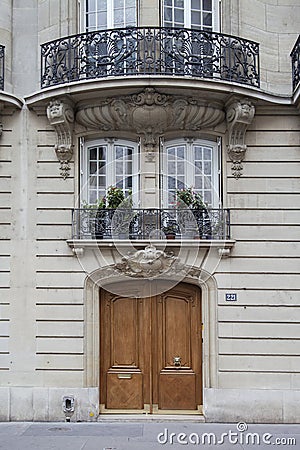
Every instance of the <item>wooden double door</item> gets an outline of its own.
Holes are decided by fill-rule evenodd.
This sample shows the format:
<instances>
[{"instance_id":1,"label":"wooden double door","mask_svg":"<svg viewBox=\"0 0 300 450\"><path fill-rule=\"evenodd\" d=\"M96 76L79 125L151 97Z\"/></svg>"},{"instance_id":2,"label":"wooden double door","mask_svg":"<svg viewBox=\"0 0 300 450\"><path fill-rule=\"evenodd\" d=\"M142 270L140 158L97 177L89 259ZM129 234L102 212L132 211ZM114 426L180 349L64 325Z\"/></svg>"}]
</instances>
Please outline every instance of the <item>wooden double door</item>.
<instances>
[{"instance_id":1,"label":"wooden double door","mask_svg":"<svg viewBox=\"0 0 300 450\"><path fill-rule=\"evenodd\" d=\"M201 410L202 398L201 304L199 287L182 283L159 294L164 289L158 288L152 281L140 283L136 286L132 283L123 283L116 288L100 291L100 411L105 412L146 412L150 413L183 412L196 412Z\"/></svg>"}]
</instances>

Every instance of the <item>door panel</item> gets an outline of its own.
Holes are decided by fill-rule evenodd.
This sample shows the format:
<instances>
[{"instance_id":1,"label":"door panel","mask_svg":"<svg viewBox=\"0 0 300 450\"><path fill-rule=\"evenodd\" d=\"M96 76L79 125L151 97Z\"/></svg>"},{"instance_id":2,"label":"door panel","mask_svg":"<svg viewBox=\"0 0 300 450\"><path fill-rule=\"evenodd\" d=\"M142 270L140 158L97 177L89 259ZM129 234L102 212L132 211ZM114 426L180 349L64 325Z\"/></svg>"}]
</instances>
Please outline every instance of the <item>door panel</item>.
<instances>
[{"instance_id":1,"label":"door panel","mask_svg":"<svg viewBox=\"0 0 300 450\"><path fill-rule=\"evenodd\" d=\"M181 284L179 288L175 287L166 294L158 297L157 318L157 323L158 333L157 337L158 355L158 370L159 374L158 381L158 409L176 409L180 410L191 409L196 409L201 399L196 397L196 379L201 369L201 350L200 333L201 329L200 316L200 299L197 290L193 287Z\"/></svg>"},{"instance_id":2,"label":"door panel","mask_svg":"<svg viewBox=\"0 0 300 450\"><path fill-rule=\"evenodd\" d=\"M154 405L154 409L162 410L196 410L201 403L201 329L200 290L195 287L182 283L165 294L139 298L124 297L101 290L101 303L100 307L101 319L101 341L100 345L101 357L100 365L101 369L100 391L101 403L108 410L144 410L146 405ZM151 294L151 283L144 284L145 292ZM129 291L125 283L122 287L123 292ZM131 290L134 283L130 283Z\"/></svg>"},{"instance_id":3,"label":"door panel","mask_svg":"<svg viewBox=\"0 0 300 450\"><path fill-rule=\"evenodd\" d=\"M138 300L130 298L113 298L110 305L111 312L110 316L111 344L111 355L112 367L133 367L137 368L139 364L139 330L137 324L139 323L138 312Z\"/></svg>"}]
</instances>

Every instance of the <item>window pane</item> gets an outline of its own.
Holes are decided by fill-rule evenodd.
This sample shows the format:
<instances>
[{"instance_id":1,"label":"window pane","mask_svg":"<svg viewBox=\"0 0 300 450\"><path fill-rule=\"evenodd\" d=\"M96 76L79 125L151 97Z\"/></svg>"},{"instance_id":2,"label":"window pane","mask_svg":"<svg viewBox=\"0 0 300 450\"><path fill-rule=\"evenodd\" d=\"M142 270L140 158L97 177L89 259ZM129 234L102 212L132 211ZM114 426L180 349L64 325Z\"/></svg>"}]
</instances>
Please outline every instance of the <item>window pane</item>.
<instances>
[{"instance_id":1,"label":"window pane","mask_svg":"<svg viewBox=\"0 0 300 450\"><path fill-rule=\"evenodd\" d=\"M164 2L164 6L172 6L172 0L165 0Z\"/></svg>"},{"instance_id":2,"label":"window pane","mask_svg":"<svg viewBox=\"0 0 300 450\"><path fill-rule=\"evenodd\" d=\"M174 6L177 8L182 8L183 10L184 6L184 0L175 0L174 2Z\"/></svg>"},{"instance_id":3,"label":"window pane","mask_svg":"<svg viewBox=\"0 0 300 450\"><path fill-rule=\"evenodd\" d=\"M127 177L125 180L125 188L127 189L131 189L132 187L132 177Z\"/></svg>"},{"instance_id":4,"label":"window pane","mask_svg":"<svg viewBox=\"0 0 300 450\"><path fill-rule=\"evenodd\" d=\"M131 162L127 162L126 167L126 173L128 174L132 174L132 164Z\"/></svg>"},{"instance_id":5,"label":"window pane","mask_svg":"<svg viewBox=\"0 0 300 450\"><path fill-rule=\"evenodd\" d=\"M107 10L107 0L97 0L97 9L98 11L103 10L101 11L106 10Z\"/></svg>"},{"instance_id":6,"label":"window pane","mask_svg":"<svg viewBox=\"0 0 300 450\"><path fill-rule=\"evenodd\" d=\"M203 0L203 9L206 11L212 11L212 0Z\"/></svg>"},{"instance_id":7,"label":"window pane","mask_svg":"<svg viewBox=\"0 0 300 450\"><path fill-rule=\"evenodd\" d=\"M203 186L203 180L202 176L196 176L195 179L195 189L197 189L202 190Z\"/></svg>"},{"instance_id":8,"label":"window pane","mask_svg":"<svg viewBox=\"0 0 300 450\"><path fill-rule=\"evenodd\" d=\"M198 12L192 11L191 16L191 21L193 25L201 25L201 17L200 12Z\"/></svg>"},{"instance_id":9,"label":"window pane","mask_svg":"<svg viewBox=\"0 0 300 450\"><path fill-rule=\"evenodd\" d=\"M90 190L89 195L89 203L92 204L90 203L95 203L97 199L98 195L97 197L97 191L95 190Z\"/></svg>"},{"instance_id":10,"label":"window pane","mask_svg":"<svg viewBox=\"0 0 300 450\"><path fill-rule=\"evenodd\" d=\"M107 15L106 11L104 12L98 12L97 17L97 27L102 29L106 27L107 27Z\"/></svg>"},{"instance_id":11,"label":"window pane","mask_svg":"<svg viewBox=\"0 0 300 450\"><path fill-rule=\"evenodd\" d=\"M96 0L87 0L86 5L87 3L87 12L96 11Z\"/></svg>"},{"instance_id":12,"label":"window pane","mask_svg":"<svg viewBox=\"0 0 300 450\"><path fill-rule=\"evenodd\" d=\"M126 8L125 13L125 17L126 25L136 25L136 15L135 8Z\"/></svg>"},{"instance_id":13,"label":"window pane","mask_svg":"<svg viewBox=\"0 0 300 450\"><path fill-rule=\"evenodd\" d=\"M183 10L177 9L175 9L174 12L174 18L175 22L184 24L184 14Z\"/></svg>"},{"instance_id":14,"label":"window pane","mask_svg":"<svg viewBox=\"0 0 300 450\"><path fill-rule=\"evenodd\" d=\"M165 8L164 11L164 20L167 21L171 22L172 20L172 9L170 8Z\"/></svg>"},{"instance_id":15,"label":"window pane","mask_svg":"<svg viewBox=\"0 0 300 450\"><path fill-rule=\"evenodd\" d=\"M106 186L106 178L103 174L103 176L99 176L98 179L99 186L102 187L102 188Z\"/></svg>"},{"instance_id":16,"label":"window pane","mask_svg":"<svg viewBox=\"0 0 300 450\"><path fill-rule=\"evenodd\" d=\"M90 172L88 173L92 174L96 174L97 172L97 163L95 162L90 162Z\"/></svg>"},{"instance_id":17,"label":"window pane","mask_svg":"<svg viewBox=\"0 0 300 450\"><path fill-rule=\"evenodd\" d=\"M168 188L171 189L175 189L176 187L176 182L175 178L171 177L168 177Z\"/></svg>"},{"instance_id":18,"label":"window pane","mask_svg":"<svg viewBox=\"0 0 300 450\"><path fill-rule=\"evenodd\" d=\"M178 162L177 165L177 173L181 175L185 174L184 173L184 163L182 162Z\"/></svg>"},{"instance_id":19,"label":"window pane","mask_svg":"<svg viewBox=\"0 0 300 450\"><path fill-rule=\"evenodd\" d=\"M203 24L206 26L212 26L212 14L210 13L204 13L203 16Z\"/></svg>"},{"instance_id":20,"label":"window pane","mask_svg":"<svg viewBox=\"0 0 300 450\"><path fill-rule=\"evenodd\" d=\"M171 161L171 159L173 160L175 156L175 150L177 149L173 148L170 148L166 151L168 151L168 157Z\"/></svg>"},{"instance_id":21,"label":"window pane","mask_svg":"<svg viewBox=\"0 0 300 450\"><path fill-rule=\"evenodd\" d=\"M212 156L211 155L211 149L209 148L204 148L204 159L207 160L211 160Z\"/></svg>"},{"instance_id":22,"label":"window pane","mask_svg":"<svg viewBox=\"0 0 300 450\"><path fill-rule=\"evenodd\" d=\"M114 22L115 26L117 24L123 26L124 24L124 10L122 9L115 9L114 12Z\"/></svg>"},{"instance_id":23,"label":"window pane","mask_svg":"<svg viewBox=\"0 0 300 450\"><path fill-rule=\"evenodd\" d=\"M123 173L123 162L118 162L120 161L116 162L116 173L119 175Z\"/></svg>"},{"instance_id":24,"label":"window pane","mask_svg":"<svg viewBox=\"0 0 300 450\"><path fill-rule=\"evenodd\" d=\"M201 160L202 158L202 148L200 147L195 147L195 159L197 160Z\"/></svg>"},{"instance_id":25,"label":"window pane","mask_svg":"<svg viewBox=\"0 0 300 450\"><path fill-rule=\"evenodd\" d=\"M204 165L204 174L210 175L211 173L211 162L205 162Z\"/></svg>"},{"instance_id":26,"label":"window pane","mask_svg":"<svg viewBox=\"0 0 300 450\"><path fill-rule=\"evenodd\" d=\"M184 158L184 155L185 147L178 147L177 150L177 156L180 158Z\"/></svg>"},{"instance_id":27,"label":"window pane","mask_svg":"<svg viewBox=\"0 0 300 450\"><path fill-rule=\"evenodd\" d=\"M209 205L213 204L212 203L212 195L211 191L205 191L204 194L204 202L208 204Z\"/></svg>"},{"instance_id":28,"label":"window pane","mask_svg":"<svg viewBox=\"0 0 300 450\"><path fill-rule=\"evenodd\" d=\"M196 174L197 172L198 174L202 172L202 162L200 161L195 161Z\"/></svg>"},{"instance_id":29,"label":"window pane","mask_svg":"<svg viewBox=\"0 0 300 450\"><path fill-rule=\"evenodd\" d=\"M88 182L89 180L89 186L95 188L97 187L97 177L95 176L90 176Z\"/></svg>"},{"instance_id":30,"label":"window pane","mask_svg":"<svg viewBox=\"0 0 300 450\"><path fill-rule=\"evenodd\" d=\"M116 158L118 159L123 157L123 147L118 147L120 146L116 147Z\"/></svg>"},{"instance_id":31,"label":"window pane","mask_svg":"<svg viewBox=\"0 0 300 450\"><path fill-rule=\"evenodd\" d=\"M104 147L99 147L99 160L105 160L106 158L106 148Z\"/></svg>"},{"instance_id":32,"label":"window pane","mask_svg":"<svg viewBox=\"0 0 300 450\"><path fill-rule=\"evenodd\" d=\"M105 173L106 166L104 161L99 161L98 164L98 174L100 174L100 175Z\"/></svg>"},{"instance_id":33,"label":"window pane","mask_svg":"<svg viewBox=\"0 0 300 450\"><path fill-rule=\"evenodd\" d=\"M97 148L94 148L90 149L90 160L96 160L97 158Z\"/></svg>"},{"instance_id":34,"label":"window pane","mask_svg":"<svg viewBox=\"0 0 300 450\"><path fill-rule=\"evenodd\" d=\"M96 16L93 12L92 14L88 14L86 17L86 26L89 30L92 26L94 28L96 25Z\"/></svg>"},{"instance_id":35,"label":"window pane","mask_svg":"<svg viewBox=\"0 0 300 450\"><path fill-rule=\"evenodd\" d=\"M192 9L199 10L201 9L200 2L200 0L192 0L191 5Z\"/></svg>"}]
</instances>

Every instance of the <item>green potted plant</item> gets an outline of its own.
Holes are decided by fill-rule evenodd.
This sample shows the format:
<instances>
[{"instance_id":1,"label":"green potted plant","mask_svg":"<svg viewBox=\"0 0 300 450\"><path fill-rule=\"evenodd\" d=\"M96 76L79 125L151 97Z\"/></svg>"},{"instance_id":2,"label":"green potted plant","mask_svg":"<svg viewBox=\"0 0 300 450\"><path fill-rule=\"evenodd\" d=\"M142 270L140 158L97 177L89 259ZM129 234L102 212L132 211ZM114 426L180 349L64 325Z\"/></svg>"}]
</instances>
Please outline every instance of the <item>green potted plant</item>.
<instances>
[{"instance_id":1,"label":"green potted plant","mask_svg":"<svg viewBox=\"0 0 300 450\"><path fill-rule=\"evenodd\" d=\"M185 189L177 190L177 204L179 211L179 220L181 228L183 232L183 236L187 238L196 238L203 237L204 233L203 232L204 228L207 232L207 224L209 221L209 216L206 205L203 200L201 194L194 191L191 186Z\"/></svg>"},{"instance_id":2,"label":"green potted plant","mask_svg":"<svg viewBox=\"0 0 300 450\"><path fill-rule=\"evenodd\" d=\"M175 239L178 228L177 222L174 220L169 220L166 224L166 225L162 227L162 231L163 231L167 239Z\"/></svg>"},{"instance_id":3,"label":"green potted plant","mask_svg":"<svg viewBox=\"0 0 300 450\"><path fill-rule=\"evenodd\" d=\"M131 189L128 193L128 195L126 198L123 191L123 189L111 186L108 190L106 195L107 207L112 210L109 215L111 222L111 230L114 237L118 237L120 239L125 239L129 237L130 232L130 224L133 218L132 201L132 194Z\"/></svg>"}]
</instances>

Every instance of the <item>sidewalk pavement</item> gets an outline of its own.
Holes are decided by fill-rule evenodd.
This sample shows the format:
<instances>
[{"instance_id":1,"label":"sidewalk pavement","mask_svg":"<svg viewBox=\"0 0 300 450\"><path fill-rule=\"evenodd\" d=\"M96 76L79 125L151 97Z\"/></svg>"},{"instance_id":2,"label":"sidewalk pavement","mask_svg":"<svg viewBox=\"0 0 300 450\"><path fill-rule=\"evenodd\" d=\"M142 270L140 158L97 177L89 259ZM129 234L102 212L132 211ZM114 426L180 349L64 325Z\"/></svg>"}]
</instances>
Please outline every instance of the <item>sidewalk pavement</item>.
<instances>
[{"instance_id":1,"label":"sidewalk pavement","mask_svg":"<svg viewBox=\"0 0 300 450\"><path fill-rule=\"evenodd\" d=\"M256 449L300 449L300 424L247 424L242 421L238 424L229 424L203 423L196 419L174 418L161 417L157 418L127 418L121 417L107 418L100 422L77 423L55 422L40 423L34 422L0 422L0 449L7 450L116 450L134 450L193 449L206 449L219 448L220 450L243 449L251 450Z\"/></svg>"}]
</instances>

